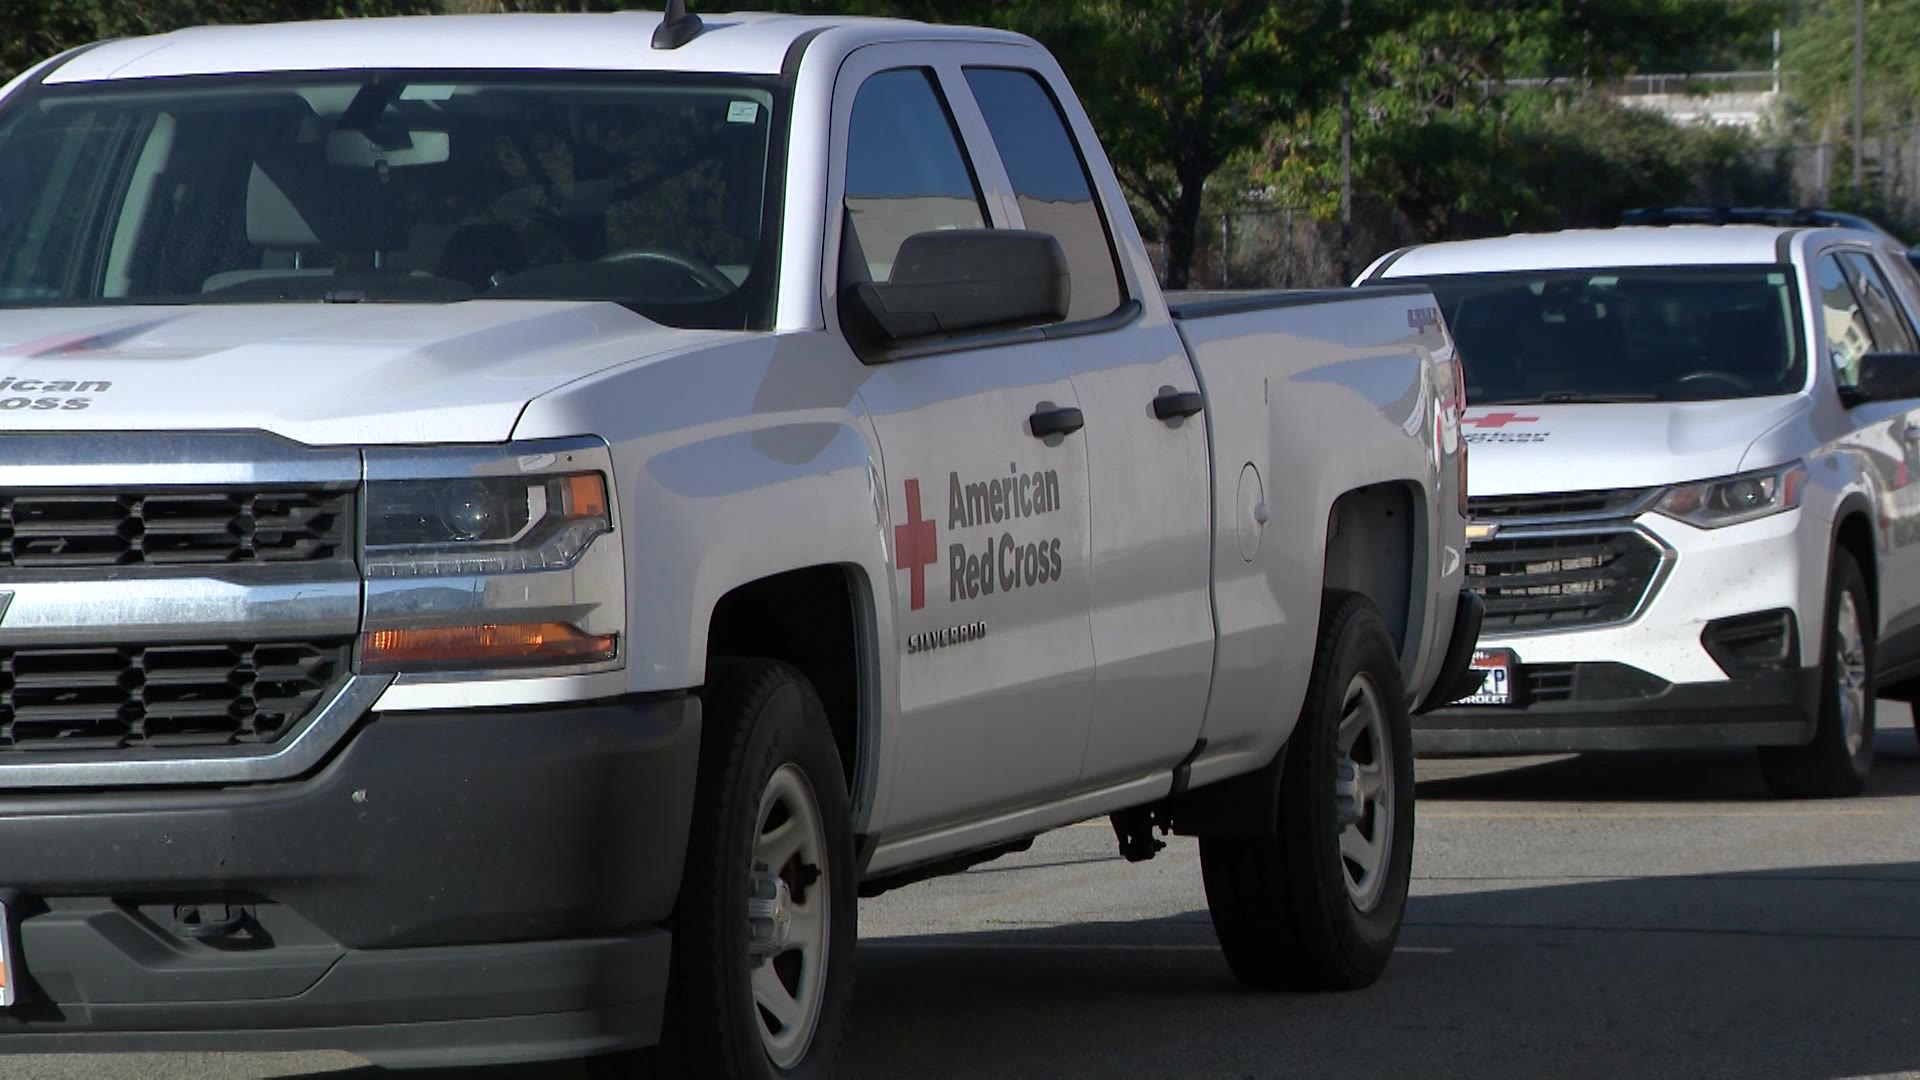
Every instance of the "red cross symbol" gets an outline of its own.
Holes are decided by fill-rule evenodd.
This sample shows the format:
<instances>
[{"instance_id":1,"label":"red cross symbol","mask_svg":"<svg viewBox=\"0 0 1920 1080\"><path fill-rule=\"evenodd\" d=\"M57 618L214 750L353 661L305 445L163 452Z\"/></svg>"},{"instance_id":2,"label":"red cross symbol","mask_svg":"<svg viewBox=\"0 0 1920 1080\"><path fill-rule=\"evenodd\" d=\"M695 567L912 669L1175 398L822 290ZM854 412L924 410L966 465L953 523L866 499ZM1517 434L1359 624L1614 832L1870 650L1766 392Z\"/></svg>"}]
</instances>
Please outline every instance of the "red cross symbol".
<instances>
[{"instance_id":1,"label":"red cross symbol","mask_svg":"<svg viewBox=\"0 0 1920 1080\"><path fill-rule=\"evenodd\" d=\"M1511 412L1495 412L1476 417L1463 418L1462 424L1476 426L1482 428L1501 428L1510 423L1533 423L1540 419L1536 416L1524 416Z\"/></svg>"},{"instance_id":2,"label":"red cross symbol","mask_svg":"<svg viewBox=\"0 0 1920 1080\"><path fill-rule=\"evenodd\" d=\"M925 606L925 569L937 561L937 537L935 521L921 519L920 487L917 479L909 479L904 482L908 514L907 523L895 526L896 569L905 569L910 571L910 608L915 611Z\"/></svg>"}]
</instances>

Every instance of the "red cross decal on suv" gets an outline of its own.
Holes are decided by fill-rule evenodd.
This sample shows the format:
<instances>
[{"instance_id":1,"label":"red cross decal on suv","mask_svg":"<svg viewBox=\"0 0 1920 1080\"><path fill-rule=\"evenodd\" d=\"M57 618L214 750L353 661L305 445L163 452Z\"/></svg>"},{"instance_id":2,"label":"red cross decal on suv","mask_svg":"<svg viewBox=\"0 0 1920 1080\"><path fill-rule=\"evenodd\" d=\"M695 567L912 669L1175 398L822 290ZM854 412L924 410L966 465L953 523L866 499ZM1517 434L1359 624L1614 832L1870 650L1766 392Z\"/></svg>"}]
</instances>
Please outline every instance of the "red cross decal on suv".
<instances>
[{"instance_id":1,"label":"red cross decal on suv","mask_svg":"<svg viewBox=\"0 0 1920 1080\"><path fill-rule=\"evenodd\" d=\"M896 568L910 571L910 609L919 610L925 606L925 568L937 562L937 527L935 521L921 518L920 486L917 479L907 479L904 484L908 515L907 523L895 526Z\"/></svg>"},{"instance_id":2,"label":"red cross decal on suv","mask_svg":"<svg viewBox=\"0 0 1920 1080\"><path fill-rule=\"evenodd\" d=\"M1501 428L1510 423L1533 423L1539 420L1539 416L1524 416L1511 412L1494 412L1475 417L1467 417L1462 420L1462 425L1471 425L1482 428Z\"/></svg>"}]
</instances>

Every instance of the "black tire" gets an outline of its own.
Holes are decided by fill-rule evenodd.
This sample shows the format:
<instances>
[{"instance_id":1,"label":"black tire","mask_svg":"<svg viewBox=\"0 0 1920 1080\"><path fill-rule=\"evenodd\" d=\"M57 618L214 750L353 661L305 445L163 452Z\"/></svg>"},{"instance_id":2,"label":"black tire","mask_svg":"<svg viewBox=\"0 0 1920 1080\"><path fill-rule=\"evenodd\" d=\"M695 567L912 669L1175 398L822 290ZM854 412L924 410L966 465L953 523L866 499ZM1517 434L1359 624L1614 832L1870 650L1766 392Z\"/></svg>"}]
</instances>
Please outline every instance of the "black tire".
<instances>
[{"instance_id":1,"label":"black tire","mask_svg":"<svg viewBox=\"0 0 1920 1080\"><path fill-rule=\"evenodd\" d=\"M825 711L806 677L790 665L761 659L716 662L703 697L703 725L695 807L675 926L672 988L665 1040L654 1064L659 1075L757 1080L821 1080L835 1075L837 1054L847 1023L852 994L857 892L847 783ZM764 1038L752 983L756 966L775 967L787 957L756 964L750 954L748 903L762 800L777 773L791 781L789 766L806 780L824 827L824 867L812 883L793 882L795 899L823 887L827 890L825 977L815 1024L798 1060L777 1065Z\"/></svg>"},{"instance_id":2,"label":"black tire","mask_svg":"<svg viewBox=\"0 0 1920 1080\"><path fill-rule=\"evenodd\" d=\"M1874 681L1877 640L1874 602L1857 560L1843 548L1832 554L1821 640L1818 715L1813 740L1801 746L1760 748L1760 764L1770 791L1781 798L1836 798L1857 796L1865 790L1873 762L1876 695ZM1849 705L1842 681L1849 678L1849 667L1842 655L1845 639L1838 624L1849 599L1859 631L1858 649L1865 671L1855 673L1864 680ZM1849 712L1860 709L1858 728L1849 728Z\"/></svg>"},{"instance_id":3,"label":"black tire","mask_svg":"<svg viewBox=\"0 0 1920 1080\"><path fill-rule=\"evenodd\" d=\"M1414 776L1409 714L1396 651L1377 613L1363 596L1330 592L1325 600L1309 691L1285 753L1277 828L1274 836L1202 836L1200 844L1203 874L1213 924L1231 969L1242 984L1258 989L1353 990L1371 985L1383 973L1397 943L1410 883L1414 832ZM1382 886L1364 911L1351 891L1340 841L1343 830L1336 798L1340 762L1339 731L1349 692L1363 676L1377 689L1389 760L1382 770L1392 793L1391 810L1371 823L1391 839L1382 860Z\"/></svg>"}]
</instances>

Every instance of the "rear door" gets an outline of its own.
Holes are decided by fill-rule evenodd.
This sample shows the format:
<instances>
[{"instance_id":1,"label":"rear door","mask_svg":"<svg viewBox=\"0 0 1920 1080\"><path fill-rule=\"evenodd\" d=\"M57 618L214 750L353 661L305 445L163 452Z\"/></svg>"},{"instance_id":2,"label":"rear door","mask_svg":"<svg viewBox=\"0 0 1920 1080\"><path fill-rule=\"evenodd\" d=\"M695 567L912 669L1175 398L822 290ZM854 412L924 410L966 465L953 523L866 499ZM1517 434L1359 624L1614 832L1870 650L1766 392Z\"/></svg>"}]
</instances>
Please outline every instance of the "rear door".
<instances>
[{"instance_id":1,"label":"rear door","mask_svg":"<svg viewBox=\"0 0 1920 1080\"><path fill-rule=\"evenodd\" d=\"M1084 787L1100 786L1168 767L1189 753L1202 725L1213 661L1214 626L1210 598L1210 480L1203 400L1182 343L1152 289L1150 266L1129 267L1119 254L1139 247L1117 244L1102 204L1119 206L1119 192L1104 164L1096 173L1098 146L1065 81L1031 67L1032 53L1008 48L999 57L983 52L963 66L963 76L1006 174L1020 225L1054 235L1067 255L1073 287L1068 321L1051 329L1088 422L1083 437L1089 461L1092 520L1091 620L1095 663L1092 733L1081 778ZM1154 297L1151 311L1138 297Z\"/></svg>"},{"instance_id":2,"label":"rear door","mask_svg":"<svg viewBox=\"0 0 1920 1080\"><path fill-rule=\"evenodd\" d=\"M880 443L898 639L884 647L898 658L898 725L886 733L897 778L876 817L880 830L894 841L1062 797L1075 788L1088 735L1094 660L1088 616L1089 506L1086 442L1080 430L1035 438L1031 418L1077 407L1075 392L1053 344L1032 333L973 339L866 358L860 393ZM935 65L941 46L861 48L841 68L835 93L834 151L829 179L833 295L824 298L831 313L839 291L859 280L886 280L903 240L923 231L1005 225L1004 179L996 162L972 162L952 107L955 91Z\"/></svg>"}]
</instances>

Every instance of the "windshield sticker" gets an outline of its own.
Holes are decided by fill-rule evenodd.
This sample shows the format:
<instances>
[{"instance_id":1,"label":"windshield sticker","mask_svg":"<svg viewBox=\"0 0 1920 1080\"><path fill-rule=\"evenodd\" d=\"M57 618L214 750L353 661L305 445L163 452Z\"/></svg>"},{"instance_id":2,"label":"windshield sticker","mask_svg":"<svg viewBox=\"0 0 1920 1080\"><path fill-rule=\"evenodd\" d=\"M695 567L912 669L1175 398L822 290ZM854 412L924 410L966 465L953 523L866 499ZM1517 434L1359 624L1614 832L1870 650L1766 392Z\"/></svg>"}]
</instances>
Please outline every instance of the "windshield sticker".
<instances>
[{"instance_id":1,"label":"windshield sticker","mask_svg":"<svg viewBox=\"0 0 1920 1080\"><path fill-rule=\"evenodd\" d=\"M758 114L758 104L751 101L734 101L729 104L726 120L730 123L752 123L756 121Z\"/></svg>"}]
</instances>

